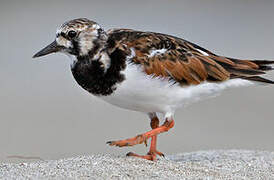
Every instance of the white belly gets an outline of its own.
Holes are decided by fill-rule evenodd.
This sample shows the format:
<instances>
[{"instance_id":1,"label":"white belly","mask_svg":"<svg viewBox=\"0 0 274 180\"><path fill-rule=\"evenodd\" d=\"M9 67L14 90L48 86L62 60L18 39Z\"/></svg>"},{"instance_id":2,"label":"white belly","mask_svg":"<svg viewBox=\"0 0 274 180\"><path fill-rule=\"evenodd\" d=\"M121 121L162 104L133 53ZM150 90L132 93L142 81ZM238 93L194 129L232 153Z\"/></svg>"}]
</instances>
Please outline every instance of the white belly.
<instances>
[{"instance_id":1,"label":"white belly","mask_svg":"<svg viewBox=\"0 0 274 180\"><path fill-rule=\"evenodd\" d=\"M254 84L251 82L246 80L238 79L229 80L225 82L219 83L210 83L206 82L199 85L195 85L184 87L181 86L177 83L175 83L164 78L153 77L145 74L142 70L138 65L131 64L127 64L126 70L124 72L126 80L119 84L113 94L106 96L99 97L111 104L127 109L144 112L161 112L159 113L174 112L178 108L205 98L212 97L216 96L221 91L228 87L242 86Z\"/></svg>"}]
</instances>

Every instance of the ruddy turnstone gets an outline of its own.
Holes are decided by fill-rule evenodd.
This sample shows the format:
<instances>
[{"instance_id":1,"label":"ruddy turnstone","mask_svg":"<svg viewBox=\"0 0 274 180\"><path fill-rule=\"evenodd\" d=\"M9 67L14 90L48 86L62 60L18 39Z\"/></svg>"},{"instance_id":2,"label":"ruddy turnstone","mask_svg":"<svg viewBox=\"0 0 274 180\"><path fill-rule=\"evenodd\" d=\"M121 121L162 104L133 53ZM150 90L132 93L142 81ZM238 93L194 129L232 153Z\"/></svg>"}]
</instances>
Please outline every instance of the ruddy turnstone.
<instances>
[{"instance_id":1,"label":"ruddy turnstone","mask_svg":"<svg viewBox=\"0 0 274 180\"><path fill-rule=\"evenodd\" d=\"M274 82L259 76L264 74L268 71L274 69L271 65L274 61L258 60L243 60L221 56L215 54L195 44L180 38L164 34L152 32L145 32L128 29L112 29L108 31L104 31L96 22L83 18L66 21L57 31L55 40L49 45L33 56L34 58L57 52L61 52L66 54L72 59L71 68L72 73L75 79L80 86L95 96L111 104L127 109L147 113L151 121L150 125L152 130L129 139L106 142L112 146L131 146L143 143L147 144L147 140L151 138L150 150L147 154L143 156L132 153L126 155L144 158L150 160L156 160L156 155L164 155L156 149L157 134L167 131L174 126L174 122L173 117L175 110L188 104L202 99L214 96L226 88L232 87L243 86L260 83L269 84L274 84ZM159 126L159 120L156 113L163 113L165 122Z\"/></svg>"}]
</instances>

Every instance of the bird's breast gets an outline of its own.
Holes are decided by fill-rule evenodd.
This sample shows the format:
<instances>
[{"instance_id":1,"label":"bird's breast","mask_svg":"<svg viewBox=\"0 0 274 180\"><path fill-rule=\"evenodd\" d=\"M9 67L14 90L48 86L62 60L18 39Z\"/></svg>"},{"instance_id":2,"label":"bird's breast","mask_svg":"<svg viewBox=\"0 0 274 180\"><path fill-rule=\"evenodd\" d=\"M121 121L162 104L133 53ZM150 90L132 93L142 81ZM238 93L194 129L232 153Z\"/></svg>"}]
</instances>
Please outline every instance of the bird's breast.
<instances>
[{"instance_id":1,"label":"bird's breast","mask_svg":"<svg viewBox=\"0 0 274 180\"><path fill-rule=\"evenodd\" d=\"M84 62L80 60L81 61L78 60L71 69L74 77L77 82L81 87L89 92L94 95L99 96L107 96L113 93L116 89L116 85L117 83L121 83L124 79L124 75L119 72L122 71L116 68L110 67L110 70L106 72L102 65L103 64L99 61L88 61Z\"/></svg>"}]
</instances>

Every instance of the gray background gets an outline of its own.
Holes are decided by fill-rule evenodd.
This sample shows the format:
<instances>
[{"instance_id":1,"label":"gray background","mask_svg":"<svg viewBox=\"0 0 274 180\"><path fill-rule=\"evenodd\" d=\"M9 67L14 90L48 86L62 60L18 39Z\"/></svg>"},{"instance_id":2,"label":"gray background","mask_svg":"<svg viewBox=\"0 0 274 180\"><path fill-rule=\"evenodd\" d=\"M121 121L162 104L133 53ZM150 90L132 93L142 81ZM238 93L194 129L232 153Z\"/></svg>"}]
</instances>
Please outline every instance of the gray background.
<instances>
[{"instance_id":1,"label":"gray background","mask_svg":"<svg viewBox=\"0 0 274 180\"><path fill-rule=\"evenodd\" d=\"M106 146L105 141L131 137L150 129L148 118L143 114L120 109L110 105L90 95L79 87L73 79L69 66L69 59L65 56L60 54L52 55L36 60L31 56L54 39L56 28L65 21L73 18L86 17L96 21L106 29L117 27L131 28L166 33L187 39L219 54L231 57L257 59L274 59L274 0L256 0L200 0L190 1L184 0L114 1L78 1L74 0L58 1L0 1L0 14L1 22L0 35L1 39L0 52L0 161L19 161L15 158L6 158L13 155L26 156L35 156L47 159L52 159L82 154L103 153L112 153L124 155L127 151L133 151L144 154L148 149L141 145L129 148L119 148ZM160 135L158 149L166 154L209 149L256 149L273 151L274 125L273 111L274 101L274 86L259 86L226 90L221 96L194 104L185 109L178 110L175 117L175 128L168 133ZM274 72L268 75L274 80Z\"/></svg>"}]
</instances>

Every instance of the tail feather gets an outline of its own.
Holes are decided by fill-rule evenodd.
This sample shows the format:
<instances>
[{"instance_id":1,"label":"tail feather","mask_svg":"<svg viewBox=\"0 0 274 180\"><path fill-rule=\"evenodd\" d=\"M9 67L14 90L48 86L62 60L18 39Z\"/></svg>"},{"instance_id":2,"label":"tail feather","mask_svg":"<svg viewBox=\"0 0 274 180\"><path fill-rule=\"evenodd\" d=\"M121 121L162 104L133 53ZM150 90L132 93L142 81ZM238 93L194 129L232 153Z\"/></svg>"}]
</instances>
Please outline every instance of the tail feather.
<instances>
[{"instance_id":1,"label":"tail feather","mask_svg":"<svg viewBox=\"0 0 274 180\"><path fill-rule=\"evenodd\" d=\"M259 70L266 71L274 70L273 63L274 65L274 61L260 60L254 60L250 62L254 63L259 66Z\"/></svg>"},{"instance_id":2,"label":"tail feather","mask_svg":"<svg viewBox=\"0 0 274 180\"><path fill-rule=\"evenodd\" d=\"M250 61L258 65L265 65L274 64L274 61L264 60L252 60Z\"/></svg>"},{"instance_id":3,"label":"tail feather","mask_svg":"<svg viewBox=\"0 0 274 180\"><path fill-rule=\"evenodd\" d=\"M249 77L240 77L240 78L252 81L260 82L270 84L274 84L274 81L268 79L258 76L253 76Z\"/></svg>"},{"instance_id":4,"label":"tail feather","mask_svg":"<svg viewBox=\"0 0 274 180\"><path fill-rule=\"evenodd\" d=\"M253 81L265 83L270 84L274 84L274 81L264 78L258 75L266 74L266 71L269 71L274 70L273 63L274 65L274 61L260 60L242 60L230 58L227 58L236 64L236 66L232 67L231 66L228 70L231 74L231 78L239 78L248 80ZM239 67L241 68L236 68ZM242 69L241 67L242 65Z\"/></svg>"}]
</instances>

